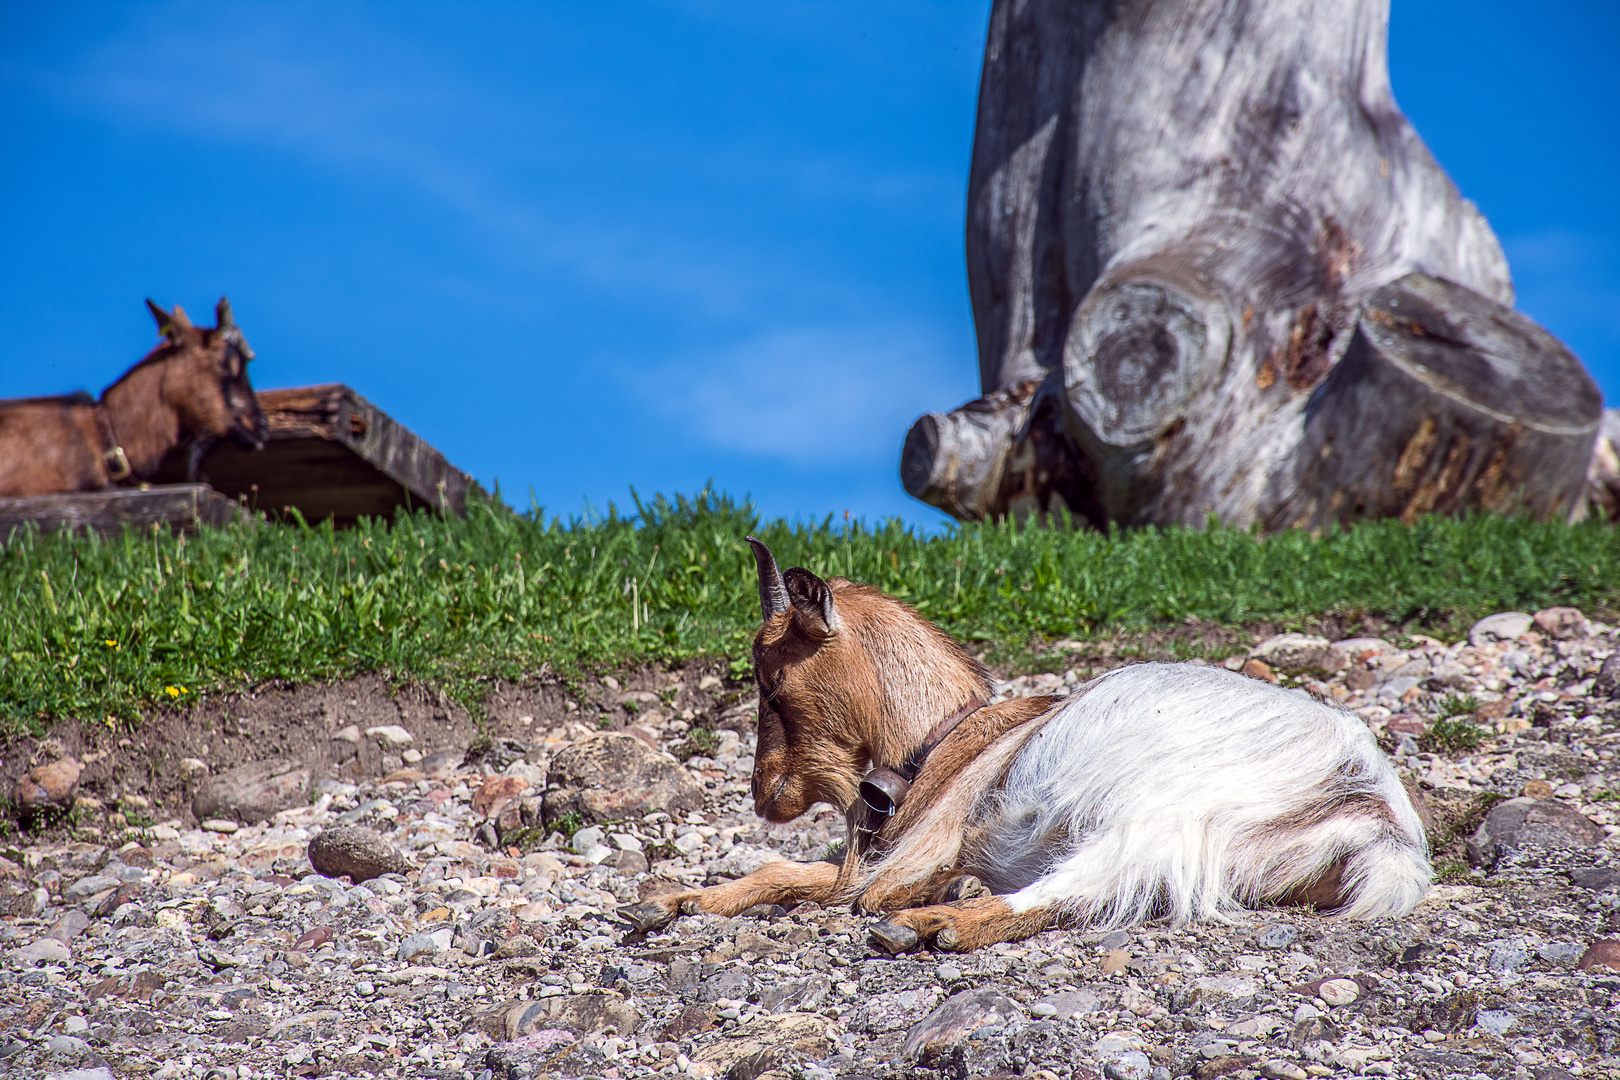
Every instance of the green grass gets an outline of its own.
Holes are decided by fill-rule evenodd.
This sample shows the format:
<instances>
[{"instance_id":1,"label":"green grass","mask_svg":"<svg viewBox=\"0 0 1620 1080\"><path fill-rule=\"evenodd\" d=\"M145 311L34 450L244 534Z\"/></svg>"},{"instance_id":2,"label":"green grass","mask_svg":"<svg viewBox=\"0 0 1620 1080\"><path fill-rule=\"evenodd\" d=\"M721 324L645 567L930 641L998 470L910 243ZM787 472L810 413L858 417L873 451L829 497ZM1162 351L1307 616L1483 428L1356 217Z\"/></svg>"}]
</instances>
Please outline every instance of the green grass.
<instances>
[{"instance_id":1,"label":"green grass","mask_svg":"<svg viewBox=\"0 0 1620 1080\"><path fill-rule=\"evenodd\" d=\"M771 544L781 563L868 582L902 598L964 640L1026 651L1045 641L1200 620L1229 626L1261 619L1288 626L1331 612L1453 631L1489 611L1563 604L1608 610L1620 594L1620 546L1615 529L1486 517L1369 524L1318 539L1292 532L1267 539L1220 528L1095 533L984 526L926 536L897 524L763 522L746 506L708 492L693 499L638 501L636 515L567 522L477 504L464 520L417 515L343 531L294 524L210 530L188 539L132 530L113 540L19 534L0 554L0 738L10 738L58 716L129 722L154 705L273 680L319 680L373 671L438 686L473 708L493 681L550 670L569 676L632 658L674 662L702 655L726 657L743 672L759 611L753 561L741 537L752 532Z\"/></svg>"}]
</instances>

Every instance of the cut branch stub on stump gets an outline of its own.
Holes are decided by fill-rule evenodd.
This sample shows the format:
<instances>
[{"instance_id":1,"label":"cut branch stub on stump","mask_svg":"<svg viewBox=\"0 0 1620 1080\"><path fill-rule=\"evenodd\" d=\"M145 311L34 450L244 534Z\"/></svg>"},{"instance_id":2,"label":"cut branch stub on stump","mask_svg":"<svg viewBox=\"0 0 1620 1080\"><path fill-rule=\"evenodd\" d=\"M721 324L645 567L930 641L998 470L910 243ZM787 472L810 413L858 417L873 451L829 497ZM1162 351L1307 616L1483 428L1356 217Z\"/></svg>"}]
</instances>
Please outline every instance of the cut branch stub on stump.
<instances>
[{"instance_id":1,"label":"cut branch stub on stump","mask_svg":"<svg viewBox=\"0 0 1620 1080\"><path fill-rule=\"evenodd\" d=\"M1470 509L1530 513L1539 517L1570 517L1585 503L1587 467L1602 418L1601 393L1579 361L1548 333L1526 317L1451 283L1414 274L1378 290L1364 306L1348 350L1309 402L1290 495L1282 498L1270 525L1315 528L1370 517L1397 517L1408 523L1426 512L1455 513Z\"/></svg>"},{"instance_id":2,"label":"cut branch stub on stump","mask_svg":"<svg viewBox=\"0 0 1620 1080\"><path fill-rule=\"evenodd\" d=\"M968 521L1068 511L1087 523L1202 525L1212 513L1229 526L1279 528L1293 523L1482 506L1547 515L1577 511L1567 493L1586 469L1574 446L1588 427L1589 386L1569 353L1510 310L1514 295L1504 255L1487 222L1453 185L1393 101L1386 68L1387 0L995 0L987 39L968 197L967 256L983 397L955 411L922 418L906 441L901 477L909 493ZM1453 453L1447 422L1470 440L1466 455L1421 475L1405 496L1359 494L1300 457L1328 417L1349 432L1335 399L1367 385L1334 373L1352 348L1386 347L1364 328L1363 307L1376 292L1414 273L1451 283L1425 292L1439 321L1472 329L1453 376L1475 412L1507 417L1493 427L1460 406L1434 421L1442 453ZM1378 386L1401 399L1373 406L1390 424L1356 426L1366 462L1398 461L1415 436L1393 422L1439 386L1405 387L1390 370ZM1473 398L1470 379L1511 369L1545 395L1571 392L1570 410L1548 419L1521 393ZM1333 511L1299 494L1298 484L1345 488ZM1499 483L1471 496L1454 488ZM1494 318L1517 329L1486 332Z\"/></svg>"}]
</instances>

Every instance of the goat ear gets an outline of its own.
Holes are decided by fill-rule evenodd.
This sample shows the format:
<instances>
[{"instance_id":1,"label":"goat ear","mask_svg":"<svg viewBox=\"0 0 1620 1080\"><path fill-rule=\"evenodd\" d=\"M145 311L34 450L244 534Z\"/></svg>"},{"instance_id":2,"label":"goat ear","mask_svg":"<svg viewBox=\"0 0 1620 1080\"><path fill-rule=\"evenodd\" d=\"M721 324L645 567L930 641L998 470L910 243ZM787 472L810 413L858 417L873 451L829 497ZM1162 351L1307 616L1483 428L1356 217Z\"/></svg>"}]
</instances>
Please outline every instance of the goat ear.
<instances>
[{"instance_id":1,"label":"goat ear","mask_svg":"<svg viewBox=\"0 0 1620 1080\"><path fill-rule=\"evenodd\" d=\"M159 331L172 342L177 342L182 332L192 325L180 306L176 305L172 313L164 310L149 298L145 301L158 326Z\"/></svg>"},{"instance_id":2,"label":"goat ear","mask_svg":"<svg viewBox=\"0 0 1620 1080\"><path fill-rule=\"evenodd\" d=\"M785 572L784 580L789 600L796 614L816 629L829 633L839 628L839 620L833 602L831 589L827 583L809 571L794 566Z\"/></svg>"},{"instance_id":3,"label":"goat ear","mask_svg":"<svg viewBox=\"0 0 1620 1080\"><path fill-rule=\"evenodd\" d=\"M235 325L231 307L227 298L222 296L216 306L216 329L222 330Z\"/></svg>"}]
</instances>

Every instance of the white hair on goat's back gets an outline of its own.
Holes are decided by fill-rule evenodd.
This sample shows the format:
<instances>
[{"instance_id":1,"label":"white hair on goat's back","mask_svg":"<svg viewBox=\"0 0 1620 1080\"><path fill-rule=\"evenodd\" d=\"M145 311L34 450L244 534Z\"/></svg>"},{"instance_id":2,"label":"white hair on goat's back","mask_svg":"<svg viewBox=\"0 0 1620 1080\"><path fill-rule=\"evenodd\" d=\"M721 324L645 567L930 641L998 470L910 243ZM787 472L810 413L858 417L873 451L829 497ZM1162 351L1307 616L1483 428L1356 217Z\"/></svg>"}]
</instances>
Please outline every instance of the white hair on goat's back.
<instances>
[{"instance_id":1,"label":"white hair on goat's back","mask_svg":"<svg viewBox=\"0 0 1620 1080\"><path fill-rule=\"evenodd\" d=\"M1018 752L1001 783L983 791L969 819L974 841L965 861L996 893L1006 893L1015 912L1054 905L1094 926L1128 925L1161 915L1179 922L1214 919L1309 886L1342 863L1340 916L1362 918L1402 915L1417 904L1432 877L1423 826L1395 772L1360 719L1308 697L1220 669L1188 664L1140 664L1107 673L1064 704Z\"/></svg>"}]
</instances>

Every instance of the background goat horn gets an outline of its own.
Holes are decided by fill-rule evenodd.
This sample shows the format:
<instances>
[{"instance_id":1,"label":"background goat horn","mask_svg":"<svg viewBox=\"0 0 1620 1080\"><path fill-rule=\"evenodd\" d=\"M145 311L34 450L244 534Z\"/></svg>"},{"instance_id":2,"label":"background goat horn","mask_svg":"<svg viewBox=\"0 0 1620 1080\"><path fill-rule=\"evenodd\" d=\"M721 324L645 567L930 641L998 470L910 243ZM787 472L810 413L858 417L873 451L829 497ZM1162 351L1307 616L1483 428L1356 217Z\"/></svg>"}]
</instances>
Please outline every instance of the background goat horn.
<instances>
[{"instance_id":1,"label":"background goat horn","mask_svg":"<svg viewBox=\"0 0 1620 1080\"><path fill-rule=\"evenodd\" d=\"M789 605L788 595L778 565L768 547L758 539L749 536L745 538L753 550L758 570L762 621L768 621L774 615L785 611Z\"/></svg>"}]
</instances>

